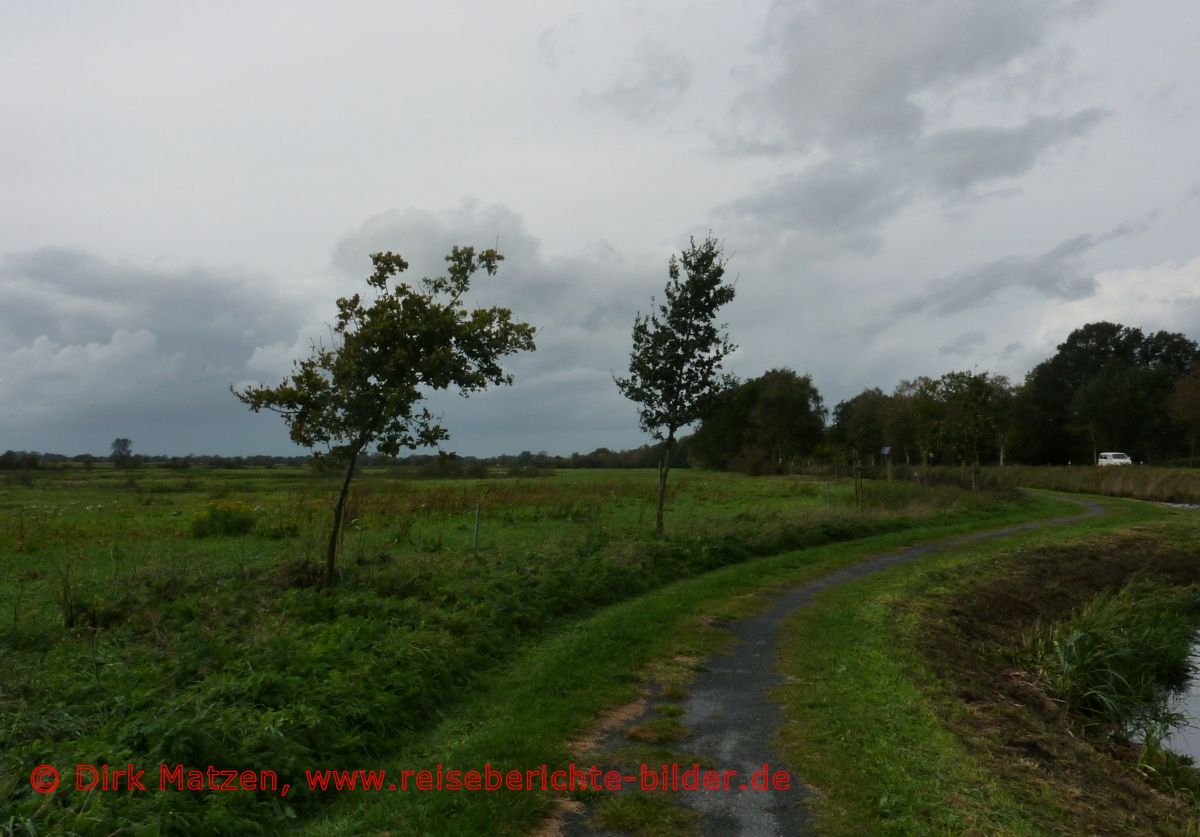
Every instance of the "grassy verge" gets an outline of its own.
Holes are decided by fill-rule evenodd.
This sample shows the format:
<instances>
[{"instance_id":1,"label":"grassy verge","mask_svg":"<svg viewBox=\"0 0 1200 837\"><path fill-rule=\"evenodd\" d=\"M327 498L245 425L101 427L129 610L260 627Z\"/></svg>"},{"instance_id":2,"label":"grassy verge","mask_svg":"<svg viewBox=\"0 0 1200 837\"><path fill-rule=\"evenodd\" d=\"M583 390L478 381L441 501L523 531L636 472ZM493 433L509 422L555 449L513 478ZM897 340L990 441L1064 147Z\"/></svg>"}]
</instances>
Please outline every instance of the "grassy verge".
<instances>
[{"instance_id":1,"label":"grassy verge","mask_svg":"<svg viewBox=\"0 0 1200 837\"><path fill-rule=\"evenodd\" d=\"M502 769L525 769L545 763L559 767L571 760L565 743L583 734L604 710L634 699L647 672L673 689L671 660L703 659L723 644L727 636L718 626L724 619L765 605L766 599L755 594L778 585L793 585L881 552L912 543L1025 520L1073 513L1078 508L1052 497L1038 497L1025 509L1010 509L989 519L917 527L908 531L773 556L722 568L609 608L521 651L514 661L479 683L472 696L429 733L372 764L395 774L399 769L440 764L461 769L480 768L487 762ZM326 812L302 827L307 834L360 834L377 830L397 834L521 833L552 809L554 802L549 794L528 793L394 794L358 792L344 795Z\"/></svg>"},{"instance_id":2,"label":"grassy verge","mask_svg":"<svg viewBox=\"0 0 1200 837\"><path fill-rule=\"evenodd\" d=\"M778 694L789 722L780 735L781 752L820 791L814 806L823 831L832 834L996 833L1153 833L1157 829L1186 831L1196 812L1190 803L1146 781L1135 747L1106 738L1090 738L1075 731L1070 713L1037 685L1023 640L1034 626L1063 618L1101 592L1139 575L1157 576L1175 585L1199 580L1194 558L1200 517L1122 501L1109 501L1120 511L1108 517L943 554L826 593L814 606L795 613L785 628L780 664L793 679Z\"/></svg>"}]
</instances>

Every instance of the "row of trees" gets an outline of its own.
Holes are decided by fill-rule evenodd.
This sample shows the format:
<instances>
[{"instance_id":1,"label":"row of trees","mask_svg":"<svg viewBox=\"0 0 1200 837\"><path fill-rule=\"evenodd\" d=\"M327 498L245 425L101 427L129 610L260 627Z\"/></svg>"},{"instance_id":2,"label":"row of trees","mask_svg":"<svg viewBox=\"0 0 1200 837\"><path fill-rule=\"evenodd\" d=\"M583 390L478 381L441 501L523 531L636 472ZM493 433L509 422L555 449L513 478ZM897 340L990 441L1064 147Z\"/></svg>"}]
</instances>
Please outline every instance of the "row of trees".
<instances>
[{"instance_id":1,"label":"row of trees","mask_svg":"<svg viewBox=\"0 0 1200 837\"><path fill-rule=\"evenodd\" d=\"M954 371L937 378L922 377L902 383L889 395L875 387L836 405L830 430L831 448L858 456L863 462L874 463L887 447L893 460L907 463L996 461L1003 464L1007 458L1010 430L1008 417L1013 403L1014 391L1007 378L985 372Z\"/></svg>"},{"instance_id":2,"label":"row of trees","mask_svg":"<svg viewBox=\"0 0 1200 837\"><path fill-rule=\"evenodd\" d=\"M1194 458L1200 425L1200 347L1182 334L1162 331L1151 334L1117 324L1098 321L1073 331L1050 358L1036 366L1019 385L989 372L960 371L902 381L891 393L872 387L836 405L829 417L811 377L778 368L722 393L692 439L692 459L705 466L755 473L787 473L806 460L879 462L886 448L894 461L908 463L996 463L1059 464L1095 462L1100 450L1122 450L1143 463Z\"/></svg>"},{"instance_id":3,"label":"row of trees","mask_svg":"<svg viewBox=\"0 0 1200 837\"><path fill-rule=\"evenodd\" d=\"M1195 393L1196 361L1200 354L1196 343L1179 333L1162 331L1148 335L1136 328L1103 322L1089 324L1073 332L1052 357L1032 369L1015 400L1012 419L1015 445L1023 460L1033 462L1094 461L1098 450L1124 450L1140 460L1155 461L1189 454L1200 418L1189 406L1189 393Z\"/></svg>"},{"instance_id":4,"label":"row of trees","mask_svg":"<svg viewBox=\"0 0 1200 837\"><path fill-rule=\"evenodd\" d=\"M900 460L919 463L933 456L940 462L1016 461L1029 464L1095 463L1100 450L1119 450L1148 463L1193 457L1200 419L1200 347L1182 334L1162 331L1151 334L1117 324L1098 321L1073 331L1050 358L1037 365L1020 385L986 372L952 372L937 379L921 378L902 382L889 396L878 389L868 389L835 408L830 438L869 453L890 445Z\"/></svg>"}]
</instances>

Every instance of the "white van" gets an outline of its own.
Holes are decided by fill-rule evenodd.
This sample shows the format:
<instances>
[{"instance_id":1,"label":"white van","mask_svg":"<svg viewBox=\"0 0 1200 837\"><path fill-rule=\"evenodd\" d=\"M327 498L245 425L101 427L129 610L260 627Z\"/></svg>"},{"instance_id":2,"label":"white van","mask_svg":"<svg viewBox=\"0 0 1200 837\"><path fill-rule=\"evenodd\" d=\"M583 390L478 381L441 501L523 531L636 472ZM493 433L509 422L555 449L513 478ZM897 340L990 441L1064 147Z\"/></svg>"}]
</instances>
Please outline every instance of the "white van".
<instances>
[{"instance_id":1,"label":"white van","mask_svg":"<svg viewBox=\"0 0 1200 837\"><path fill-rule=\"evenodd\" d=\"M1113 466L1132 465L1132 461L1127 454L1120 452L1104 452L1099 453L1097 465L1101 466Z\"/></svg>"}]
</instances>

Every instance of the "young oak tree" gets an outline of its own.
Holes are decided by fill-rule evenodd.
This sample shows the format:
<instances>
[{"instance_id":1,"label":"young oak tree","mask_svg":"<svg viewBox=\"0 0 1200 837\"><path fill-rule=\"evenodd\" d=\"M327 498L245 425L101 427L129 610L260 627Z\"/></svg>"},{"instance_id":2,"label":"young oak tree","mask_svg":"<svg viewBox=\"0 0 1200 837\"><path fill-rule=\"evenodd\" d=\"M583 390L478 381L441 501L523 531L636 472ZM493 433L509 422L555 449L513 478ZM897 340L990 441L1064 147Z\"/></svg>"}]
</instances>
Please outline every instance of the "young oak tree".
<instances>
[{"instance_id":1,"label":"young oak tree","mask_svg":"<svg viewBox=\"0 0 1200 837\"><path fill-rule=\"evenodd\" d=\"M734 383L732 377L719 375L723 359L736 349L724 333L725 325L715 324L716 311L734 298L735 288L722 282L725 265L720 244L710 236L698 245L693 238L678 259L673 255L669 262L669 279L664 292L664 302L644 318L639 311L633 326L628 378L613 378L622 395L638 404L639 426L661 442L655 533L663 533L665 492L677 431L702 418L720 392Z\"/></svg>"},{"instance_id":2,"label":"young oak tree","mask_svg":"<svg viewBox=\"0 0 1200 837\"><path fill-rule=\"evenodd\" d=\"M311 357L295 362L292 374L276 387L259 386L230 390L254 412L266 409L281 414L295 443L313 448L323 444L328 452L313 451L315 457L329 456L346 469L334 511L326 558L324 585L333 586L336 554L347 496L358 456L371 445L384 455L394 456L401 450L435 445L450 436L426 408L417 409L427 391L457 387L464 396L492 385L511 384L512 378L502 370L498 360L521 350L534 350L534 327L514 320L510 309L498 307L466 311L461 300L478 268L494 276L503 257L492 248L478 253L471 247L454 247L447 257L447 277L423 278L416 286L388 281L409 268L402 256L389 252L371 254L375 272L366 280L376 293L369 305L358 294L337 300L338 313L331 348L314 345Z\"/></svg>"}]
</instances>

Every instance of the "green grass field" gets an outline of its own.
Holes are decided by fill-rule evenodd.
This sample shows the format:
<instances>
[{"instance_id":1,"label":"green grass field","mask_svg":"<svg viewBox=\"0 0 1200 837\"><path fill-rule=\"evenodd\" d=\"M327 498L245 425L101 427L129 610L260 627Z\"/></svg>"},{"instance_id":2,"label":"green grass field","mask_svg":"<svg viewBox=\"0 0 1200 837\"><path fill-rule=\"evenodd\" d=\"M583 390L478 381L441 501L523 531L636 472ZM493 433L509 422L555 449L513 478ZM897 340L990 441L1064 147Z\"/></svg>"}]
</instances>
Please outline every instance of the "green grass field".
<instances>
[{"instance_id":1,"label":"green grass field","mask_svg":"<svg viewBox=\"0 0 1200 837\"><path fill-rule=\"evenodd\" d=\"M121 828L180 833L242 833L259 827L271 831L322 811L326 801L312 794L87 793L64 788L43 797L28 787L34 765L161 763L273 770L293 781L308 767L357 765L400 750L450 717L521 649L604 608L730 564L804 548L930 526L969 526L1031 513L1029 502L1012 495L986 495L897 483L868 485L866 510L854 511L849 485L683 471L673 475L666 538L651 537L655 480L650 472L565 472L537 479L421 481L370 471L354 487L340 560L341 580L332 596L314 587L337 478L286 468L223 471L97 470L47 472L0 489L0 801L13 814L1 828L17 833L107 834ZM481 509L479 550L471 550L476 505Z\"/></svg>"},{"instance_id":2,"label":"green grass field","mask_svg":"<svg viewBox=\"0 0 1200 837\"><path fill-rule=\"evenodd\" d=\"M1051 496L1026 497L1008 489L973 494L945 485L867 482L865 510L855 510L849 483L683 471L673 474L665 539L652 536L655 476L651 471L568 471L531 479L420 480L371 469L353 489L336 591L317 589L337 477L299 468L124 471L102 468L44 472L0 487L0 825L0 834L238 833L526 833L554 808L553 795L541 793L314 793L301 788L305 769L496 765L508 770L569 761L568 742L586 733L604 710L635 698L647 677L684 696L691 670L678 660L700 659L723 646L722 621L762 606L765 593L905 544L1066 513L1075 508ZM797 685L780 696L798 725L782 741L804 778L817 786L821 827L833 833L993 830L1021 833L1070 826L1080 810L1050 805L1054 794L1079 790L1030 779L965 732L952 690L978 688L942 668L955 644L931 645L981 583L1007 574L1028 551L1067 544L1062 565L1043 561L1040 580L1070 564L1073 545L1119 530L1195 555L1194 517L1116 500L1116 515L939 556L834 590L794 619L783 659ZM69 773L73 764L129 764L273 770L294 788L287 794L190 792L107 793L74 791ZM30 770L51 763L64 774L60 790L43 796L30 790ZM982 655L1019 654L1028 632L1002 636ZM1180 765L1160 758L1151 767L1190 787ZM1071 721L1041 721L1049 748ZM480 509L479 549L472 550L476 506ZM1112 822L1098 803L1091 825ZM643 819L673 813L658 803Z\"/></svg>"}]
</instances>

